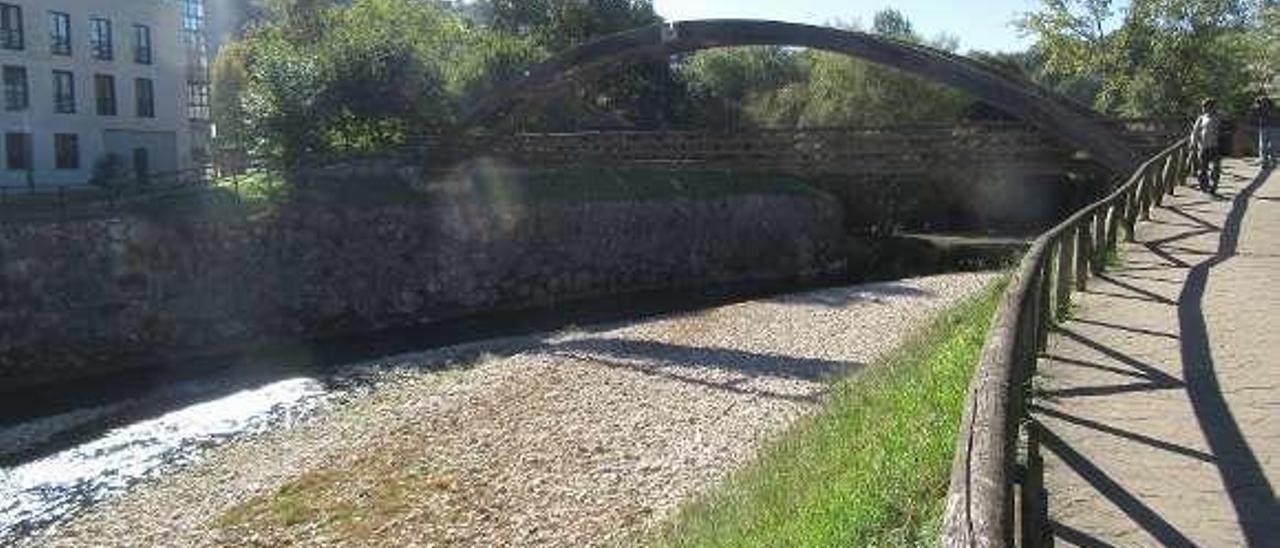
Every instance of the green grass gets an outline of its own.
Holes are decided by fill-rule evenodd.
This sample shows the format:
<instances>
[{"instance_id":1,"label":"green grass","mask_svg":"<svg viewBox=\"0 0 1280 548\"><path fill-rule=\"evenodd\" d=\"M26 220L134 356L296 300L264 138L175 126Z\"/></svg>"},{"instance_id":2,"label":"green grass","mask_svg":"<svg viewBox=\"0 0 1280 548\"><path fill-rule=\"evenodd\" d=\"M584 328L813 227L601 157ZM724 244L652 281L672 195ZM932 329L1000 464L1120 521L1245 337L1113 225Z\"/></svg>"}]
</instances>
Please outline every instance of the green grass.
<instances>
[{"instance_id":1,"label":"green grass","mask_svg":"<svg viewBox=\"0 0 1280 548\"><path fill-rule=\"evenodd\" d=\"M259 170L254 170L243 174L218 176L214 181L214 186L237 195L241 201L252 203L273 201L280 197L285 187L284 178L277 173Z\"/></svg>"},{"instance_id":2,"label":"green grass","mask_svg":"<svg viewBox=\"0 0 1280 548\"><path fill-rule=\"evenodd\" d=\"M958 426L971 380L1004 282L949 311L913 337L903 347L858 375L839 381L823 411L799 423L713 493L683 508L654 544L670 546L936 546Z\"/></svg>"}]
</instances>

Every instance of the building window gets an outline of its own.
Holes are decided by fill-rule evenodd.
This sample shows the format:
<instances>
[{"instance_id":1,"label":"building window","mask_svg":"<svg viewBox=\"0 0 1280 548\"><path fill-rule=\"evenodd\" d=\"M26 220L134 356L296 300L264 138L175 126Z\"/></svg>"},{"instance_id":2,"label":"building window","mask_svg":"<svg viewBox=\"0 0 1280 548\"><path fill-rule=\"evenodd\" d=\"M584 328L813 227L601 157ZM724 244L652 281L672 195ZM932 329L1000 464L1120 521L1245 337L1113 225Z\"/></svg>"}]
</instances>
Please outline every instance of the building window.
<instances>
[{"instance_id":1,"label":"building window","mask_svg":"<svg viewBox=\"0 0 1280 548\"><path fill-rule=\"evenodd\" d=\"M74 78L73 74L69 71L53 70L54 84L54 109L56 113L76 113L76 108Z\"/></svg>"},{"instance_id":2,"label":"building window","mask_svg":"<svg viewBox=\"0 0 1280 548\"><path fill-rule=\"evenodd\" d=\"M209 86L207 83L195 82L189 82L187 86L188 88L188 117L191 119L203 120L208 119L210 115L209 96Z\"/></svg>"},{"instance_id":3,"label":"building window","mask_svg":"<svg viewBox=\"0 0 1280 548\"><path fill-rule=\"evenodd\" d=\"M194 31L203 30L204 26L204 17L205 17L203 0L183 0L183 30Z\"/></svg>"},{"instance_id":4,"label":"building window","mask_svg":"<svg viewBox=\"0 0 1280 548\"><path fill-rule=\"evenodd\" d=\"M116 115L116 104L114 80L113 76L97 74L94 78L95 87L96 107L97 114L103 116L112 116Z\"/></svg>"},{"instance_id":5,"label":"building window","mask_svg":"<svg viewBox=\"0 0 1280 548\"><path fill-rule=\"evenodd\" d=\"M24 47L23 24L21 7L13 4L0 3L0 48L16 50L22 50Z\"/></svg>"},{"instance_id":6,"label":"building window","mask_svg":"<svg viewBox=\"0 0 1280 548\"><path fill-rule=\"evenodd\" d=\"M3 82L5 110L10 111L19 111L27 109L29 105L29 95L26 68L18 66L3 66Z\"/></svg>"},{"instance_id":7,"label":"building window","mask_svg":"<svg viewBox=\"0 0 1280 548\"><path fill-rule=\"evenodd\" d=\"M90 44L93 58L101 60L111 60L113 57L113 51L111 22L107 19L101 18L90 18Z\"/></svg>"},{"instance_id":8,"label":"building window","mask_svg":"<svg viewBox=\"0 0 1280 548\"><path fill-rule=\"evenodd\" d=\"M33 169L32 158L31 135L27 133L5 133L5 145L8 170L29 170Z\"/></svg>"},{"instance_id":9,"label":"building window","mask_svg":"<svg viewBox=\"0 0 1280 548\"><path fill-rule=\"evenodd\" d=\"M54 134L55 163L56 169L79 169L80 165L80 158L78 142L78 135L74 134Z\"/></svg>"},{"instance_id":10,"label":"building window","mask_svg":"<svg viewBox=\"0 0 1280 548\"><path fill-rule=\"evenodd\" d=\"M143 78L137 78L135 82L136 108L137 116L140 117L150 118L155 117L154 94L154 88L152 80Z\"/></svg>"},{"instance_id":11,"label":"building window","mask_svg":"<svg viewBox=\"0 0 1280 548\"><path fill-rule=\"evenodd\" d=\"M50 52L55 55L62 55L67 56L72 54L72 45L71 20L69 14L58 12L49 12L49 19L50 41Z\"/></svg>"},{"instance_id":12,"label":"building window","mask_svg":"<svg viewBox=\"0 0 1280 548\"><path fill-rule=\"evenodd\" d=\"M134 56L135 62L142 64L152 64L152 49L150 28L144 25L134 25L134 47L135 45Z\"/></svg>"},{"instance_id":13,"label":"building window","mask_svg":"<svg viewBox=\"0 0 1280 548\"><path fill-rule=\"evenodd\" d=\"M204 34L200 32L183 32L183 40L186 52L188 71L188 81L208 81L209 70L208 65L208 45Z\"/></svg>"}]
</instances>

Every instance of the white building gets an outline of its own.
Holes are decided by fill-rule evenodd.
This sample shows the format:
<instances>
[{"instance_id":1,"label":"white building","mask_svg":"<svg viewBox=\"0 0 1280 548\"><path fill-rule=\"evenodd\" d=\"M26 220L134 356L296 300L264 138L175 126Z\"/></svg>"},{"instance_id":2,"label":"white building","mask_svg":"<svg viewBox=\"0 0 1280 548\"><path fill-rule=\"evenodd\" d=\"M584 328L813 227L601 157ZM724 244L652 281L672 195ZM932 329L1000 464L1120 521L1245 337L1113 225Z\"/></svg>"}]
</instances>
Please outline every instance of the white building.
<instances>
[{"instance_id":1,"label":"white building","mask_svg":"<svg viewBox=\"0 0 1280 548\"><path fill-rule=\"evenodd\" d=\"M203 9L200 0L0 0L0 129L3 153L0 157L0 186L85 184L91 180L95 165L110 155L117 161L118 170L133 178L145 173L153 177L194 170L201 155L199 147L207 146L208 116L207 61L200 56L204 38L195 35L203 24ZM198 11L199 21L191 21Z\"/></svg>"}]
</instances>

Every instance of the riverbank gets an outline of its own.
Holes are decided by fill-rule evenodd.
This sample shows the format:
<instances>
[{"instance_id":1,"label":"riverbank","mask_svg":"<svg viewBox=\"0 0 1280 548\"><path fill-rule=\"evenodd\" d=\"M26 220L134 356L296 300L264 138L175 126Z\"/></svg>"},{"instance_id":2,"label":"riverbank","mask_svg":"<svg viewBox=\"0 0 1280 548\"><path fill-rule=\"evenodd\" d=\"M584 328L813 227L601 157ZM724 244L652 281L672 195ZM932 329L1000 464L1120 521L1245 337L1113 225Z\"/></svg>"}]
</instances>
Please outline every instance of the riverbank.
<instances>
[{"instance_id":1,"label":"riverbank","mask_svg":"<svg viewBox=\"0 0 1280 548\"><path fill-rule=\"evenodd\" d=\"M991 274L960 274L834 289L760 300L625 324L530 338L506 355L488 356L441 371L431 355L401 357L397 380L319 412L295 427L245 438L207 452L200 462L94 508L61 525L21 541L19 545L138 544L194 545L404 543L566 545L614 543L655 534L682 504L714 487L796 420L820 409L836 379L874 362L937 313L980 291L996 277Z\"/></svg>"},{"instance_id":2,"label":"riverbank","mask_svg":"<svg viewBox=\"0 0 1280 548\"><path fill-rule=\"evenodd\" d=\"M937 541L955 443L969 386L1004 284L994 284L985 291L946 312L865 373L838 381L823 411L801 421L761 452L751 465L738 472L711 494L685 507L662 538L662 546L694 546L801 545L810 546L926 546Z\"/></svg>"}]
</instances>

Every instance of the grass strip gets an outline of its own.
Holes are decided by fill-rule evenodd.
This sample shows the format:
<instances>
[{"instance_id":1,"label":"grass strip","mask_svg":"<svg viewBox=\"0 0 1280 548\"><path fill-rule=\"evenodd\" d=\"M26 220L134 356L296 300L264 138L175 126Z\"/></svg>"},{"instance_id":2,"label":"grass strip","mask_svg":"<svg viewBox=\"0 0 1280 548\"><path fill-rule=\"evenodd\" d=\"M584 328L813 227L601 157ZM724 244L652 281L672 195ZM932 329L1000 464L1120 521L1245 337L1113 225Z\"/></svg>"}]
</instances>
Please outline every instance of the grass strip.
<instances>
[{"instance_id":1,"label":"grass strip","mask_svg":"<svg viewBox=\"0 0 1280 548\"><path fill-rule=\"evenodd\" d=\"M946 312L908 339L907 343L865 371L838 382L823 410L801 421L771 445L754 462L730 477L719 489L683 508L654 544L663 546L936 546L957 432L967 393L1004 281Z\"/></svg>"}]
</instances>

